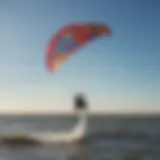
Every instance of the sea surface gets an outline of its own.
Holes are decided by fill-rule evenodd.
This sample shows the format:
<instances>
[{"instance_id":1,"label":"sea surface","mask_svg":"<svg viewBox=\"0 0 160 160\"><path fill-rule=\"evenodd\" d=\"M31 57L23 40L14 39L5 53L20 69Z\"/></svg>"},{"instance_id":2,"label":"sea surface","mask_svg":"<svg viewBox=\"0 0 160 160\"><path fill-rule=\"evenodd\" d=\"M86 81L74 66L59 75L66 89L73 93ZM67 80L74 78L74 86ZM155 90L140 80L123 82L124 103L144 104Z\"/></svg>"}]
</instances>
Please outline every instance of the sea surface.
<instances>
[{"instance_id":1,"label":"sea surface","mask_svg":"<svg viewBox=\"0 0 160 160\"><path fill-rule=\"evenodd\" d=\"M68 146L60 146L50 145L26 147L13 147L2 144L0 144L0 160L71 160L75 160L79 159L84 160L160 160L160 116L141 116L143 115L133 116L96 115L89 117L89 124L86 137L81 147L83 152L80 154L85 156L80 156L75 158L71 158ZM11 116L4 115L0 117L0 135L7 134L18 133L35 132L54 132L72 129L77 122L77 118L74 116L69 116L41 115Z\"/></svg>"}]
</instances>

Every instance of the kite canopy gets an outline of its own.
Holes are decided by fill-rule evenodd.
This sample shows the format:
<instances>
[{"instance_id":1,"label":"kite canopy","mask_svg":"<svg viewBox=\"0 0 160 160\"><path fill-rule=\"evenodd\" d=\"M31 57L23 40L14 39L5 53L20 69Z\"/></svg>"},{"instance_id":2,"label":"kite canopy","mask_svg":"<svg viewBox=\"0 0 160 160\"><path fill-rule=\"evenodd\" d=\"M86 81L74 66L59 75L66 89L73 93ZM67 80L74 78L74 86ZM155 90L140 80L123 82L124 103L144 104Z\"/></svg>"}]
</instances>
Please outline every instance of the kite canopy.
<instances>
[{"instance_id":1,"label":"kite canopy","mask_svg":"<svg viewBox=\"0 0 160 160\"><path fill-rule=\"evenodd\" d=\"M46 60L47 69L50 71L54 71L57 69L79 48L90 42L90 41L102 36L108 35L110 32L109 28L103 24L95 23L77 23L75 24L71 24L66 26L62 28L53 36L52 37L47 47Z\"/></svg>"}]
</instances>

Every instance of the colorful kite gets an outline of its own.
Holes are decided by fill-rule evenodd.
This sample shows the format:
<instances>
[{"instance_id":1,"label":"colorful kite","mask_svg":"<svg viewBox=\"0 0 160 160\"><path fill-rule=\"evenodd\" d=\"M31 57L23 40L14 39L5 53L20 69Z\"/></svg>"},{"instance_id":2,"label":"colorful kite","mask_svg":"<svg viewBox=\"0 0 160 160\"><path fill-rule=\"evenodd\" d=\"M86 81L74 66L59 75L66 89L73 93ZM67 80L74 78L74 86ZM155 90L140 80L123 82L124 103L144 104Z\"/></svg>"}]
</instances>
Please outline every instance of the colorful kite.
<instances>
[{"instance_id":1,"label":"colorful kite","mask_svg":"<svg viewBox=\"0 0 160 160\"><path fill-rule=\"evenodd\" d=\"M110 32L109 28L103 24L95 23L79 23L77 24L72 24L64 27L57 32L51 39L47 47L46 60L47 69L50 71L54 71L58 68L79 48L83 46L93 40L99 37L104 36L109 34Z\"/></svg>"}]
</instances>

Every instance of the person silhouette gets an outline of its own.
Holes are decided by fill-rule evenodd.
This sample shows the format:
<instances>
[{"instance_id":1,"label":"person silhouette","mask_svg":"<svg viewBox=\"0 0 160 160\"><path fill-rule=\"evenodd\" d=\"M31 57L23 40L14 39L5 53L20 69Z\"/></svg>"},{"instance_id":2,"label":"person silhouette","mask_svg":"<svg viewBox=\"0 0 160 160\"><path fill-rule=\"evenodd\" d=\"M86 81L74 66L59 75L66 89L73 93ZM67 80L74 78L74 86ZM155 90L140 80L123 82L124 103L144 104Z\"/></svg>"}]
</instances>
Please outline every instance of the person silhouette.
<instances>
[{"instance_id":1,"label":"person silhouette","mask_svg":"<svg viewBox=\"0 0 160 160\"><path fill-rule=\"evenodd\" d=\"M75 109L78 110L86 109L87 107L87 103L85 98L83 94L77 94L75 97L74 104L75 102L74 106L75 104Z\"/></svg>"}]
</instances>

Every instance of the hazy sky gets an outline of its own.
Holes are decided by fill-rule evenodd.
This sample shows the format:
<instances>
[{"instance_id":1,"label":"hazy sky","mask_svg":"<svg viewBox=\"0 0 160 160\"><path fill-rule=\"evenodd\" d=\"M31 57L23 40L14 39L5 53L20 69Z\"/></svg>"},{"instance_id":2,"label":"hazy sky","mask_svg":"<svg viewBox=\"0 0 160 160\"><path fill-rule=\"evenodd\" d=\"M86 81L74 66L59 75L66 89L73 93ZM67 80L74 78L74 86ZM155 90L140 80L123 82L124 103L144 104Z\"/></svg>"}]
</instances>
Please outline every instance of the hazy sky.
<instances>
[{"instance_id":1,"label":"hazy sky","mask_svg":"<svg viewBox=\"0 0 160 160\"><path fill-rule=\"evenodd\" d=\"M160 35L160 1L156 0L120 0L122 1L114 0L29 0L25 1L19 0L0 0L0 112L33 112L52 111L53 113L60 112L67 112L72 110L72 97L74 93L79 92L86 93L91 103L91 110L95 111L110 112L131 112L136 111L140 112L153 111L160 112L160 45L159 41ZM69 23L76 22L82 22L93 21L104 22L112 29L112 36L99 39L82 48L66 63L55 73L51 74L47 72L44 60L46 47L49 40L54 33L61 27Z\"/></svg>"}]
</instances>

